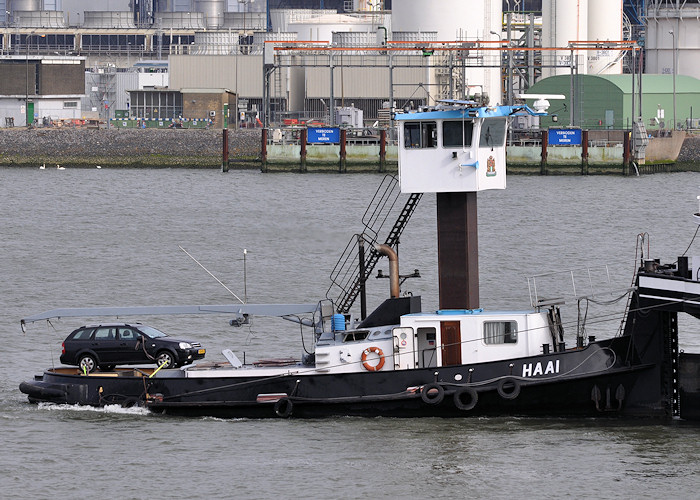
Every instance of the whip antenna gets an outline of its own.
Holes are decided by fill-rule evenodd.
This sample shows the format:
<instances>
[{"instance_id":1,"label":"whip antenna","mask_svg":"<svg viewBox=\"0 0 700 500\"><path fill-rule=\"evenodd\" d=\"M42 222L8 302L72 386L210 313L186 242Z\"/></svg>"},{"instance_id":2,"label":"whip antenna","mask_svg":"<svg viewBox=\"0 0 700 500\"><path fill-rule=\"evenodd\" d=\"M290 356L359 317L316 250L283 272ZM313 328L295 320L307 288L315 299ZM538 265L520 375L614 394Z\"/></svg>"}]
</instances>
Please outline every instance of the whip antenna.
<instances>
[{"instance_id":1,"label":"whip antenna","mask_svg":"<svg viewBox=\"0 0 700 500\"><path fill-rule=\"evenodd\" d=\"M185 249L182 246L178 245L181 250L203 269L212 277L232 295L239 301L244 304L246 303L242 300L231 290L220 280L203 265Z\"/></svg>"}]
</instances>

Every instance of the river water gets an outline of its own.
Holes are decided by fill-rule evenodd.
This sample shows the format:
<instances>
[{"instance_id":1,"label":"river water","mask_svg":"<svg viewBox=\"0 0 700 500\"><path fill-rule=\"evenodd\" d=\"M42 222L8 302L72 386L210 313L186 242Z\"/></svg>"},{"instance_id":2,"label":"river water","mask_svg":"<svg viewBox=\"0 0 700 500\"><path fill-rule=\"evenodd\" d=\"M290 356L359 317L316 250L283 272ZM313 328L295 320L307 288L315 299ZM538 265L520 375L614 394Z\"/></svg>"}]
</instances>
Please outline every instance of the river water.
<instances>
[{"instance_id":1,"label":"river water","mask_svg":"<svg viewBox=\"0 0 700 500\"><path fill-rule=\"evenodd\" d=\"M375 175L223 173L211 170L0 169L0 329L3 359L0 369L0 481L3 498L154 498L176 496L203 498L358 498L362 497L469 498L655 498L672 495L695 497L700 469L700 426L681 422L614 421L504 418L441 420L335 418L303 421L191 419L152 415L141 409L98 409L28 404L17 385L58 361L63 337L88 320L70 319L32 324L23 336L19 318L56 307L230 303L237 300L178 248L182 246L240 297L254 303L317 301L325 295L331 270L350 237L361 229L361 217L383 176ZM509 177L507 190L479 193L481 306L489 309L530 307L526 276L553 270L608 267L617 288L627 287L633 277L636 235L648 231L651 255L672 263L688 247L696 230L690 216L697 208L700 180L697 174L679 173L637 177ZM251 325L235 330L220 316L144 317L144 321L173 335L201 340L208 350L207 359L223 359L220 350L228 347L249 358L301 355L299 332L294 324L275 319L254 319ZM437 308L435 195L425 195L401 240L400 263L403 274L419 268L422 278L407 280L402 289L423 297L424 311ZM587 334L613 335L620 319L596 322L595 317L611 318L607 309L590 308ZM681 321L681 348L700 353L697 323ZM370 280L368 303L374 306L389 293L388 280ZM567 342L575 341L576 309L567 312ZM693 242L687 255L700 255L700 241Z\"/></svg>"}]
</instances>

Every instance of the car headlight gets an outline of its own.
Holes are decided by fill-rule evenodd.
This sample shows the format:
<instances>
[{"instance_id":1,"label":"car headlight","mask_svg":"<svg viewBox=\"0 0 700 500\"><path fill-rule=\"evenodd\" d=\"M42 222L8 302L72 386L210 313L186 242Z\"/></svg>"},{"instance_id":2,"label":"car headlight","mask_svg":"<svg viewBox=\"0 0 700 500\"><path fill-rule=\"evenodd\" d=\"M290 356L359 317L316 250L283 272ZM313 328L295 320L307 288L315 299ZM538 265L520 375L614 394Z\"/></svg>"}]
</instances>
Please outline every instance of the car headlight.
<instances>
[{"instance_id":1,"label":"car headlight","mask_svg":"<svg viewBox=\"0 0 700 500\"><path fill-rule=\"evenodd\" d=\"M193 346L189 343L185 342L180 342L179 344L179 348L182 349L191 349L192 347Z\"/></svg>"}]
</instances>

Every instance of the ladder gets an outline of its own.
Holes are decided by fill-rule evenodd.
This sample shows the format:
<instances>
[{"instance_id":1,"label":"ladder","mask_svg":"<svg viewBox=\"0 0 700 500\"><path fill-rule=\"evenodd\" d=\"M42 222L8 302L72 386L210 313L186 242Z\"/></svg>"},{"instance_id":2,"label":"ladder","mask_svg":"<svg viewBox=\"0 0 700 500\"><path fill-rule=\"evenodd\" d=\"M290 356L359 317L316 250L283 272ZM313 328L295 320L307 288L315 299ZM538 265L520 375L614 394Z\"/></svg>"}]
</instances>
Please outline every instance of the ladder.
<instances>
[{"instance_id":1,"label":"ladder","mask_svg":"<svg viewBox=\"0 0 700 500\"><path fill-rule=\"evenodd\" d=\"M363 280L360 274L360 245L368 249L364 254L364 264L365 278L371 274L380 257L379 253L374 247L380 240L380 234L384 225L390 214L395 213L394 208L401 194L396 177L388 174L380 185L363 218L364 231L360 234L353 235L336 265L331 273L331 284L326 295L330 300L335 292L339 293L335 299L336 309L339 313L348 313L360 292ZM411 193L406 201L383 242L394 249L398 245L400 236L415 210L423 193Z\"/></svg>"}]
</instances>

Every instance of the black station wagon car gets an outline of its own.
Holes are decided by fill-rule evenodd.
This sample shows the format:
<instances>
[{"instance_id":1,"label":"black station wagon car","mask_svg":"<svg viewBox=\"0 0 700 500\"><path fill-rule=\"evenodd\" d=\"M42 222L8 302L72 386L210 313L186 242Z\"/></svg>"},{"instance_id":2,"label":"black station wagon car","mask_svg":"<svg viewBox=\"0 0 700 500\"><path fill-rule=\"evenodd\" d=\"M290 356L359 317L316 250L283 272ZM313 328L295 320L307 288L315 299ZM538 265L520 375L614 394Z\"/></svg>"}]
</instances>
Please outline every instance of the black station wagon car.
<instances>
[{"instance_id":1,"label":"black station wagon car","mask_svg":"<svg viewBox=\"0 0 700 500\"><path fill-rule=\"evenodd\" d=\"M141 324L112 323L84 326L75 330L65 339L60 360L63 364L80 366L81 371L92 372L99 366L101 370L109 370L120 364L154 364L168 368L185 365L205 357L205 351L198 342L177 340L152 327Z\"/></svg>"}]
</instances>

